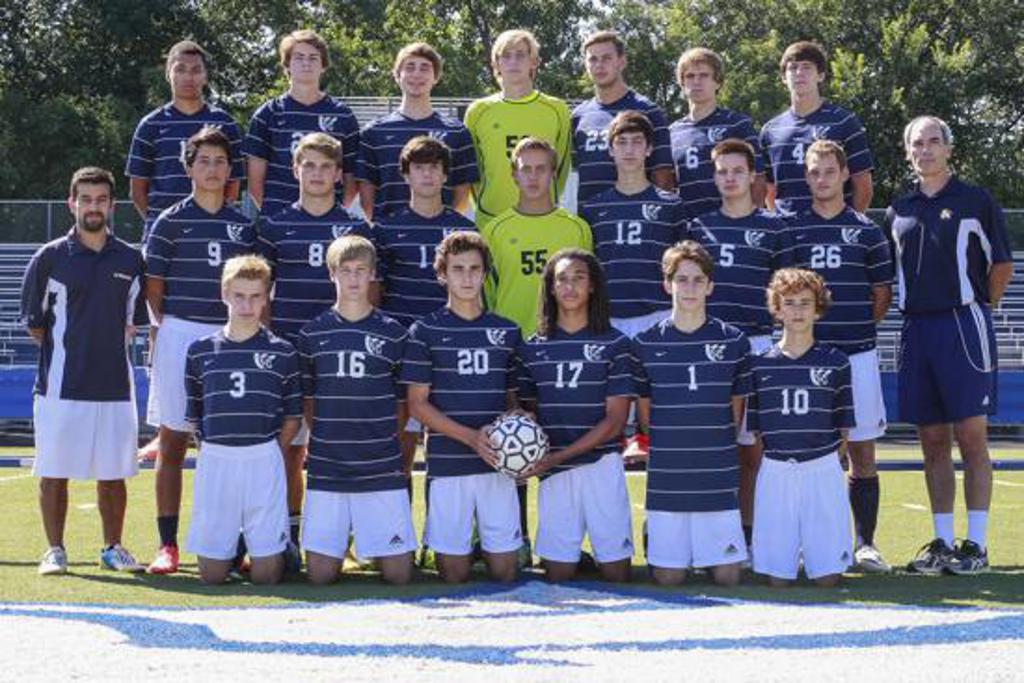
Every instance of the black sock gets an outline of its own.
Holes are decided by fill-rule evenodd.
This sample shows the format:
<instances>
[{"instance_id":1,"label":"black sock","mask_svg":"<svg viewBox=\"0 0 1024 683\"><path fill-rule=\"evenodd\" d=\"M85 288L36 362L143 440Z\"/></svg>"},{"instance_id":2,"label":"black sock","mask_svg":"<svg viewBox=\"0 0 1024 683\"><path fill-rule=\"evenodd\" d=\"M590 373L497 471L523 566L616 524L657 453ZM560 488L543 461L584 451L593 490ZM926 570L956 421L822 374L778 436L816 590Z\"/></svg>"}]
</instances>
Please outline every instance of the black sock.
<instances>
[{"instance_id":1,"label":"black sock","mask_svg":"<svg viewBox=\"0 0 1024 683\"><path fill-rule=\"evenodd\" d=\"M519 503L521 530L523 539L528 541L529 537L528 528L527 510L528 494L528 487L526 483L517 484L517 494Z\"/></svg>"},{"instance_id":2,"label":"black sock","mask_svg":"<svg viewBox=\"0 0 1024 683\"><path fill-rule=\"evenodd\" d=\"M879 478L876 476L868 478L849 478L849 498L855 522L857 535L864 543L873 545L873 539L878 517L880 494Z\"/></svg>"},{"instance_id":3,"label":"black sock","mask_svg":"<svg viewBox=\"0 0 1024 683\"><path fill-rule=\"evenodd\" d=\"M240 566L244 560L247 553L247 546L244 535L240 532L237 540L235 562L236 566Z\"/></svg>"},{"instance_id":4,"label":"black sock","mask_svg":"<svg viewBox=\"0 0 1024 683\"><path fill-rule=\"evenodd\" d=\"M407 479L407 485L406 487L409 500L411 505L413 501L413 480L411 476Z\"/></svg>"},{"instance_id":5,"label":"black sock","mask_svg":"<svg viewBox=\"0 0 1024 683\"><path fill-rule=\"evenodd\" d=\"M290 539L293 544L297 546L300 544L300 533L301 511L289 511L289 527Z\"/></svg>"},{"instance_id":6,"label":"black sock","mask_svg":"<svg viewBox=\"0 0 1024 683\"><path fill-rule=\"evenodd\" d=\"M747 546L752 546L752 525L743 524L742 529L743 527L743 532Z\"/></svg>"},{"instance_id":7,"label":"black sock","mask_svg":"<svg viewBox=\"0 0 1024 683\"><path fill-rule=\"evenodd\" d=\"M171 546L178 547L177 539L179 519L179 515L167 515L165 516L158 516L157 520L161 546Z\"/></svg>"}]
</instances>

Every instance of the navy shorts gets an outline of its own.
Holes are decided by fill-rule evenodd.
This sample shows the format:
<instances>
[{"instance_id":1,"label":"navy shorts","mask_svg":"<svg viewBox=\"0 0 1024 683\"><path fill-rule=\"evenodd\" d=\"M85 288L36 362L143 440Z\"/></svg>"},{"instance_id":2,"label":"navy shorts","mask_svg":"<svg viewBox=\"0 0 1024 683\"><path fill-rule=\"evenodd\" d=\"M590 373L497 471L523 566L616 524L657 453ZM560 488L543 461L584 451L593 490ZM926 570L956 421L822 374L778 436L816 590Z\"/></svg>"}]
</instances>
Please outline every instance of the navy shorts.
<instances>
[{"instance_id":1,"label":"navy shorts","mask_svg":"<svg viewBox=\"0 0 1024 683\"><path fill-rule=\"evenodd\" d=\"M997 410L997 351L992 319L988 308L985 304L975 303L949 311L907 316L903 325L899 358L899 409L901 420L913 424L924 425L957 422L970 417L995 414Z\"/></svg>"}]
</instances>

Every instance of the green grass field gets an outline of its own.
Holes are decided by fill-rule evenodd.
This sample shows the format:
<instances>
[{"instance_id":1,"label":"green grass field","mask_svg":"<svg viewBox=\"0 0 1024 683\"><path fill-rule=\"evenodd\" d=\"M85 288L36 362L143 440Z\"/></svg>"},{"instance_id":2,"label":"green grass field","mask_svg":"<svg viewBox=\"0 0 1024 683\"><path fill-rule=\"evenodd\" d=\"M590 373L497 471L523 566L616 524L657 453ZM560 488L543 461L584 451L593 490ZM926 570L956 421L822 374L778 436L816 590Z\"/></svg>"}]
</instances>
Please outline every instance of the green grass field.
<instances>
[{"instance_id":1,"label":"green grass field","mask_svg":"<svg viewBox=\"0 0 1024 683\"><path fill-rule=\"evenodd\" d=\"M64 577L39 577L35 569L45 544L38 512L36 482L26 469L0 469L0 515L6 530L0 537L0 600L22 602L59 602L189 606L242 606L284 604L294 601L323 601L441 594L457 590L444 586L432 571L424 572L412 585L400 588L381 585L372 573L348 572L336 586L313 589L301 579L265 589L242 583L208 588L197 580L193 555L183 555L184 571L172 577L132 576L100 570L97 565L100 531L93 484L72 483L66 541L72 573ZM820 590L806 585L784 590L771 590L751 576L737 589L722 590L700 579L692 579L680 590L686 593L788 601L862 602L931 605L1024 606L1024 471L996 471L992 514L989 526L992 573L978 577L921 577L902 574L880 577L851 574L838 590ZM877 543L891 564L902 566L932 533L923 476L920 472L883 472L882 477L882 505ZM124 543L143 561L148 561L156 545L152 471L145 471L129 483L129 503ZM634 515L635 539L640 540L644 481L643 475L628 477ZM423 524L422 477L416 476L414 515L418 530ZM653 588L647 580L642 556L637 552L634 579L637 585ZM881 459L912 458L910 450L895 448L880 452ZM186 495L182 518L182 538L188 527L190 495ZM957 535L965 533L962 497L958 502ZM997 450L993 458L1020 458L1020 450ZM186 473L186 492L191 492L191 470ZM531 507L535 505L535 488L531 486Z\"/></svg>"}]
</instances>

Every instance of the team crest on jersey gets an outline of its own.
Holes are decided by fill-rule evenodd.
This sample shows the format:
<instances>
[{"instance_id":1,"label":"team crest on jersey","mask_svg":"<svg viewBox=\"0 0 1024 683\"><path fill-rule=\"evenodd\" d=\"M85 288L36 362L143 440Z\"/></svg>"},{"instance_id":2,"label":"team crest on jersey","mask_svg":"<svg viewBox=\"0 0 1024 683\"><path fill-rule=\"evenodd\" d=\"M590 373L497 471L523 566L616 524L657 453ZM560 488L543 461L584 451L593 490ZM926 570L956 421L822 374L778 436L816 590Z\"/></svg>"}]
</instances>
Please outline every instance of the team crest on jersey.
<instances>
[{"instance_id":1,"label":"team crest on jersey","mask_svg":"<svg viewBox=\"0 0 1024 683\"><path fill-rule=\"evenodd\" d=\"M709 343L704 345L705 354L708 359L713 362L720 362L724 360L727 346L724 344L717 344Z\"/></svg>"},{"instance_id":2,"label":"team crest on jersey","mask_svg":"<svg viewBox=\"0 0 1024 683\"><path fill-rule=\"evenodd\" d=\"M814 126L812 130L812 135L815 140L822 139L827 139L830 132L832 126L828 125L824 125L820 126Z\"/></svg>"},{"instance_id":3,"label":"team crest on jersey","mask_svg":"<svg viewBox=\"0 0 1024 683\"><path fill-rule=\"evenodd\" d=\"M241 242L242 240L245 229L244 225L228 223L226 227L227 234L230 240L234 242Z\"/></svg>"},{"instance_id":4,"label":"team crest on jersey","mask_svg":"<svg viewBox=\"0 0 1024 683\"><path fill-rule=\"evenodd\" d=\"M605 345L591 344L585 344L583 349L586 360L591 361L600 361L605 348Z\"/></svg>"},{"instance_id":5,"label":"team crest on jersey","mask_svg":"<svg viewBox=\"0 0 1024 683\"><path fill-rule=\"evenodd\" d=\"M951 220L953 216L952 210L947 208L943 208L940 213L940 220Z\"/></svg>"},{"instance_id":6,"label":"team crest on jersey","mask_svg":"<svg viewBox=\"0 0 1024 683\"><path fill-rule=\"evenodd\" d=\"M489 342L494 346L504 346L508 330L495 328L490 328L486 330L486 335Z\"/></svg>"},{"instance_id":7,"label":"team crest on jersey","mask_svg":"<svg viewBox=\"0 0 1024 683\"><path fill-rule=\"evenodd\" d=\"M653 204L642 204L642 214L645 220L650 221L657 221L660 213L663 207L661 205Z\"/></svg>"},{"instance_id":8,"label":"team crest on jersey","mask_svg":"<svg viewBox=\"0 0 1024 683\"><path fill-rule=\"evenodd\" d=\"M821 387L827 386L828 384L833 370L831 368L818 367L810 369L810 378L814 386Z\"/></svg>"},{"instance_id":9,"label":"team crest on jersey","mask_svg":"<svg viewBox=\"0 0 1024 683\"><path fill-rule=\"evenodd\" d=\"M848 244L858 244L862 229L857 228L843 228L841 232L843 241Z\"/></svg>"},{"instance_id":10,"label":"team crest on jersey","mask_svg":"<svg viewBox=\"0 0 1024 683\"><path fill-rule=\"evenodd\" d=\"M745 242L752 247L760 247L766 234L764 231L752 230L745 230Z\"/></svg>"},{"instance_id":11,"label":"team crest on jersey","mask_svg":"<svg viewBox=\"0 0 1024 683\"><path fill-rule=\"evenodd\" d=\"M352 226L340 225L331 225L331 233L335 239L339 238L348 234L352 231Z\"/></svg>"},{"instance_id":12,"label":"team crest on jersey","mask_svg":"<svg viewBox=\"0 0 1024 683\"><path fill-rule=\"evenodd\" d=\"M271 369L276 358L276 354L272 353L262 353L258 352L254 354L254 362L257 368L263 370L267 370Z\"/></svg>"},{"instance_id":13,"label":"team crest on jersey","mask_svg":"<svg viewBox=\"0 0 1024 683\"><path fill-rule=\"evenodd\" d=\"M318 121L321 131L326 132L332 132L338 120L338 116L320 116Z\"/></svg>"},{"instance_id":14,"label":"team crest on jersey","mask_svg":"<svg viewBox=\"0 0 1024 683\"><path fill-rule=\"evenodd\" d=\"M386 340L372 335L366 335L364 342L365 350L372 356L383 356Z\"/></svg>"},{"instance_id":15,"label":"team crest on jersey","mask_svg":"<svg viewBox=\"0 0 1024 683\"><path fill-rule=\"evenodd\" d=\"M728 129L727 127L709 127L707 130L707 138L710 143L716 143L723 140Z\"/></svg>"}]
</instances>

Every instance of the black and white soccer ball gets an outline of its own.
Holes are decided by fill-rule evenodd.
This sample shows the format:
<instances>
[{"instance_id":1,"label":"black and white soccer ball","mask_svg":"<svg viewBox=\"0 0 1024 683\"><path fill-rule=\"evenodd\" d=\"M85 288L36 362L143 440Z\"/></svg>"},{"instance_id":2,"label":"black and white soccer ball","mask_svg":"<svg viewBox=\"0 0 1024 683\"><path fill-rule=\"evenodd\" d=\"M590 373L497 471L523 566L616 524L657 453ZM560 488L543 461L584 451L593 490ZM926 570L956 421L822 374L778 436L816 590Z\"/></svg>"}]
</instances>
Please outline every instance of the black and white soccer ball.
<instances>
[{"instance_id":1,"label":"black and white soccer ball","mask_svg":"<svg viewBox=\"0 0 1024 683\"><path fill-rule=\"evenodd\" d=\"M513 477L518 476L532 464L544 457L548 452L549 438L538 423L526 415L515 413L509 413L500 416L491 424L489 432L490 445L498 455L498 470Z\"/></svg>"}]
</instances>

